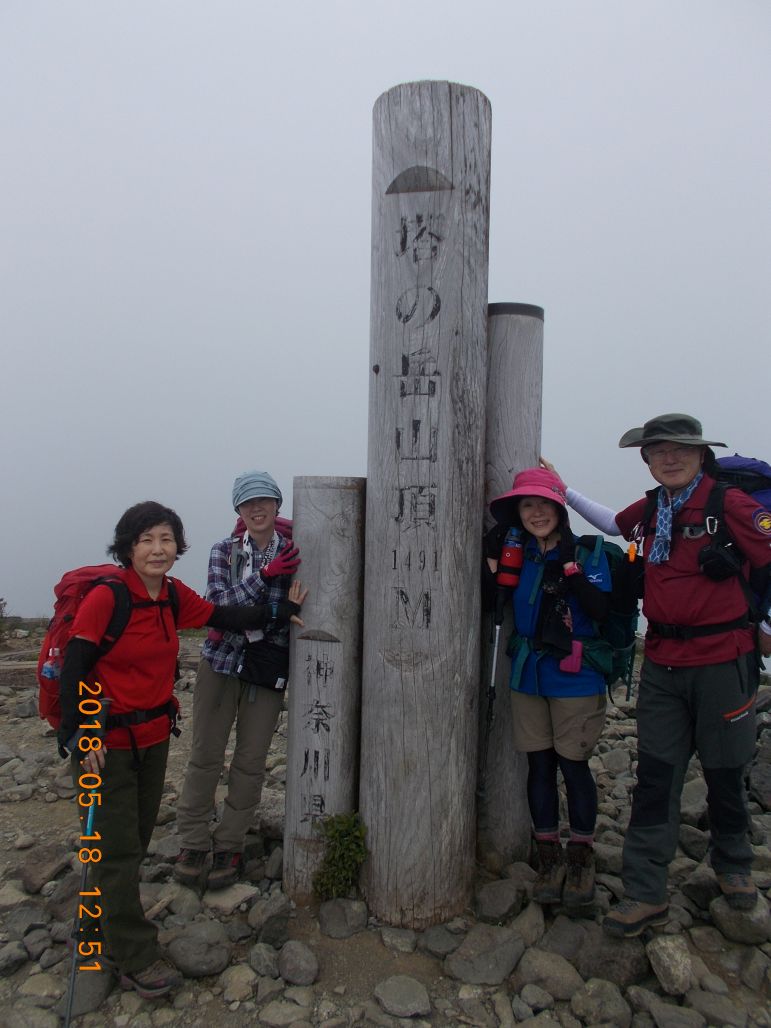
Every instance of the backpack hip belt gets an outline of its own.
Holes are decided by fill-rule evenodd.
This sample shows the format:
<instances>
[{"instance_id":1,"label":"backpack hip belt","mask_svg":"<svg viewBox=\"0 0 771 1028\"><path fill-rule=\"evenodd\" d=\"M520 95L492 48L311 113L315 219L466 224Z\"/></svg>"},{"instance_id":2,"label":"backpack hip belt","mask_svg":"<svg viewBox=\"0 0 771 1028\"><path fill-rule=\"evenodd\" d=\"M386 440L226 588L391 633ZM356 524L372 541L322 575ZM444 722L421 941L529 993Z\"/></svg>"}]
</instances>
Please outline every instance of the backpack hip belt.
<instances>
[{"instance_id":1,"label":"backpack hip belt","mask_svg":"<svg viewBox=\"0 0 771 1028\"><path fill-rule=\"evenodd\" d=\"M108 731L114 728L125 727L128 732L131 746L133 770L138 770L140 766L139 751L132 727L158 718L162 716L168 716L170 723L170 732L177 738L181 733L177 726L178 708L174 701L170 699L166 704L146 710L136 710L122 714L108 715L106 727Z\"/></svg>"},{"instance_id":2,"label":"backpack hip belt","mask_svg":"<svg viewBox=\"0 0 771 1028\"><path fill-rule=\"evenodd\" d=\"M179 731L176 727L178 708L172 699L166 703L146 710L135 710L130 712L108 715L106 725L107 731L122 727L131 727L143 724L163 716L168 716L171 723L172 732L179 736Z\"/></svg>"},{"instance_id":3,"label":"backpack hip belt","mask_svg":"<svg viewBox=\"0 0 771 1028\"><path fill-rule=\"evenodd\" d=\"M750 627L750 621L748 615L744 614L730 621L705 625L689 626L661 623L653 621L648 621L648 632L666 639L689 640L695 638L713 635Z\"/></svg>"}]
</instances>

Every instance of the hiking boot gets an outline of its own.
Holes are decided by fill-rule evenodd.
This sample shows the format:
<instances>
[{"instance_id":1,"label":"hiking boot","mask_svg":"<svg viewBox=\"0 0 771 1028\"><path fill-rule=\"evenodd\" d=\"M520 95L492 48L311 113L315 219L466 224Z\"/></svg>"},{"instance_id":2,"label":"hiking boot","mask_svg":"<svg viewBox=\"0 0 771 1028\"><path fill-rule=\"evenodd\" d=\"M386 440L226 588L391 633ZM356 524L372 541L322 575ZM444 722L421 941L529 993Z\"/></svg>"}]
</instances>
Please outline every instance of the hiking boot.
<instances>
[{"instance_id":1,"label":"hiking boot","mask_svg":"<svg viewBox=\"0 0 771 1028\"><path fill-rule=\"evenodd\" d=\"M132 989L145 999L155 998L166 994L183 983L181 974L164 959L158 959L146 968L133 972L121 972L120 983L124 989Z\"/></svg>"},{"instance_id":2,"label":"hiking boot","mask_svg":"<svg viewBox=\"0 0 771 1028\"><path fill-rule=\"evenodd\" d=\"M223 889L235 883L239 878L243 869L242 853L238 852L221 851L214 853L212 867L207 880L207 888L213 890Z\"/></svg>"},{"instance_id":3,"label":"hiking boot","mask_svg":"<svg viewBox=\"0 0 771 1028\"><path fill-rule=\"evenodd\" d=\"M539 872L533 886L533 900L542 904L560 903L563 884L566 873L563 850L560 842L550 841L537 841Z\"/></svg>"},{"instance_id":4,"label":"hiking boot","mask_svg":"<svg viewBox=\"0 0 771 1028\"><path fill-rule=\"evenodd\" d=\"M173 878L182 884L190 886L194 885L201 876L208 852L189 849L182 849L173 867Z\"/></svg>"},{"instance_id":5,"label":"hiking boot","mask_svg":"<svg viewBox=\"0 0 771 1028\"><path fill-rule=\"evenodd\" d=\"M757 890L749 874L738 872L725 872L716 875L721 892L730 907L735 910L753 910L757 901Z\"/></svg>"},{"instance_id":6,"label":"hiking boot","mask_svg":"<svg viewBox=\"0 0 771 1028\"><path fill-rule=\"evenodd\" d=\"M567 906L575 907L590 903L594 900L595 888L595 864L593 848L590 844L575 842L568 842L566 850L567 870L562 899Z\"/></svg>"},{"instance_id":7,"label":"hiking boot","mask_svg":"<svg viewBox=\"0 0 771 1028\"><path fill-rule=\"evenodd\" d=\"M668 904L651 904L624 898L604 918L602 926L606 933L617 938L632 938L638 936L645 928L665 924L668 920Z\"/></svg>"}]
</instances>

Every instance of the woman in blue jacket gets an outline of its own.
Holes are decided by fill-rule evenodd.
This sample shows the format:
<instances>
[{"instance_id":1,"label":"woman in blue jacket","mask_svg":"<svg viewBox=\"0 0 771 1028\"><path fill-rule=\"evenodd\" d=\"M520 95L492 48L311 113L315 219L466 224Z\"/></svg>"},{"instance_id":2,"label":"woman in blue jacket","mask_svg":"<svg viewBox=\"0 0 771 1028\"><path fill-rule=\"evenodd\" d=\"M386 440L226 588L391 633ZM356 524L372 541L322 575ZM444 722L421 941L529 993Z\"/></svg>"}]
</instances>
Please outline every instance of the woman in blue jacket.
<instances>
[{"instance_id":1,"label":"woman in blue jacket","mask_svg":"<svg viewBox=\"0 0 771 1028\"><path fill-rule=\"evenodd\" d=\"M543 468L529 468L516 475L511 491L491 502L490 511L498 524L490 535L509 553L522 560L518 584L513 591L514 628L507 652L513 661L510 681L514 745L528 757L527 794L540 868L533 895L535 901L578 906L592 901L594 894L593 838L597 811L597 790L588 762L605 722L606 686L603 670L611 650L598 636L597 623L606 618L611 581L605 554L585 572L580 561L582 554L568 522L565 485L556 474ZM565 854L561 846L559 824L558 767L566 787L570 833ZM497 571L498 561L487 556L491 572Z\"/></svg>"}]
</instances>

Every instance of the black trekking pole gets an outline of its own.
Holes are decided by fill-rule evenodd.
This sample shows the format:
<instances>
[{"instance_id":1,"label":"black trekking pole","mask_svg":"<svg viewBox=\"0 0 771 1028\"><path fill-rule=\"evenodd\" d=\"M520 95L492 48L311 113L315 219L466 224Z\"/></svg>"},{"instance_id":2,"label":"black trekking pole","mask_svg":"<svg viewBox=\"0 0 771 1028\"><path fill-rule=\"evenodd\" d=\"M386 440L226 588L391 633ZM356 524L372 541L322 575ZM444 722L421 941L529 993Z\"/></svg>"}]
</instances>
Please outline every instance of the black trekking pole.
<instances>
[{"instance_id":1,"label":"black trekking pole","mask_svg":"<svg viewBox=\"0 0 771 1028\"><path fill-rule=\"evenodd\" d=\"M73 943L72 958L63 1028L69 1028L71 1021L78 964L79 948L78 936L81 928L81 910L88 880L88 872L90 861L81 861L82 865L78 899L78 906L72 933ZM103 739L106 732L107 719L111 698L101 697L99 713L94 716L99 720L94 722L99 728L88 727L87 733L82 725L72 743L76 749L79 739L88 736ZM101 785L101 775L92 775L99 780L83 791L87 791L91 801L87 814L85 832L81 828L81 842L85 841L90 842L93 835L94 814ZM97 967L92 969L101 970L97 960Z\"/></svg>"},{"instance_id":2,"label":"black trekking pole","mask_svg":"<svg viewBox=\"0 0 771 1028\"><path fill-rule=\"evenodd\" d=\"M480 764L477 794L480 798L484 797L486 789L486 776L489 745L494 719L494 707L496 696L496 678L501 628L503 623L507 589L499 585L496 590L496 596L494 616L494 638L490 677L487 692L487 701L486 720Z\"/></svg>"},{"instance_id":3,"label":"black trekking pole","mask_svg":"<svg viewBox=\"0 0 771 1028\"><path fill-rule=\"evenodd\" d=\"M494 715L494 706L496 695L495 681L496 677L500 636L508 590L518 587L524 556L521 528L510 526L507 530L501 551L496 563L496 594L494 618L494 640L491 673L487 694L487 707L485 732L482 747L477 794L480 798L484 797L486 788L486 776L489 745Z\"/></svg>"}]
</instances>

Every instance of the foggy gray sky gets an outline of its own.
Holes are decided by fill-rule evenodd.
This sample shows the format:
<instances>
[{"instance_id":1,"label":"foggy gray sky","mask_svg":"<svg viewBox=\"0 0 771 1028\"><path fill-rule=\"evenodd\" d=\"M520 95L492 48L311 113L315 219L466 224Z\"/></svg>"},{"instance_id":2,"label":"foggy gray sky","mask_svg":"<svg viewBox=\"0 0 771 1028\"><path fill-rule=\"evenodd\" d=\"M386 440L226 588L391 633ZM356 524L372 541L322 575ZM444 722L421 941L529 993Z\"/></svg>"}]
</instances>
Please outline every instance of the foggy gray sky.
<instances>
[{"instance_id":1,"label":"foggy gray sky","mask_svg":"<svg viewBox=\"0 0 771 1028\"><path fill-rule=\"evenodd\" d=\"M236 473L254 465L272 471L291 506L292 476L366 474L372 107L379 94L400 82L445 78L480 88L493 104L489 300L531 302L545 307L544 449L570 483L614 507L634 500L650 482L637 454L616 449L620 434L655 414L680 409L701 416L707 434L768 460L769 315L771 7L765 0L650 0L646 3L380 0L271 4L255 0L3 1L0 8L0 273L2 523L0 589L14 614L48 615L53 585L68 567L101 561L117 517L133 502L151 497L173 506L184 520L192 550L176 567L187 584L203 589L210 546L231 528L230 486Z\"/></svg>"}]
</instances>

